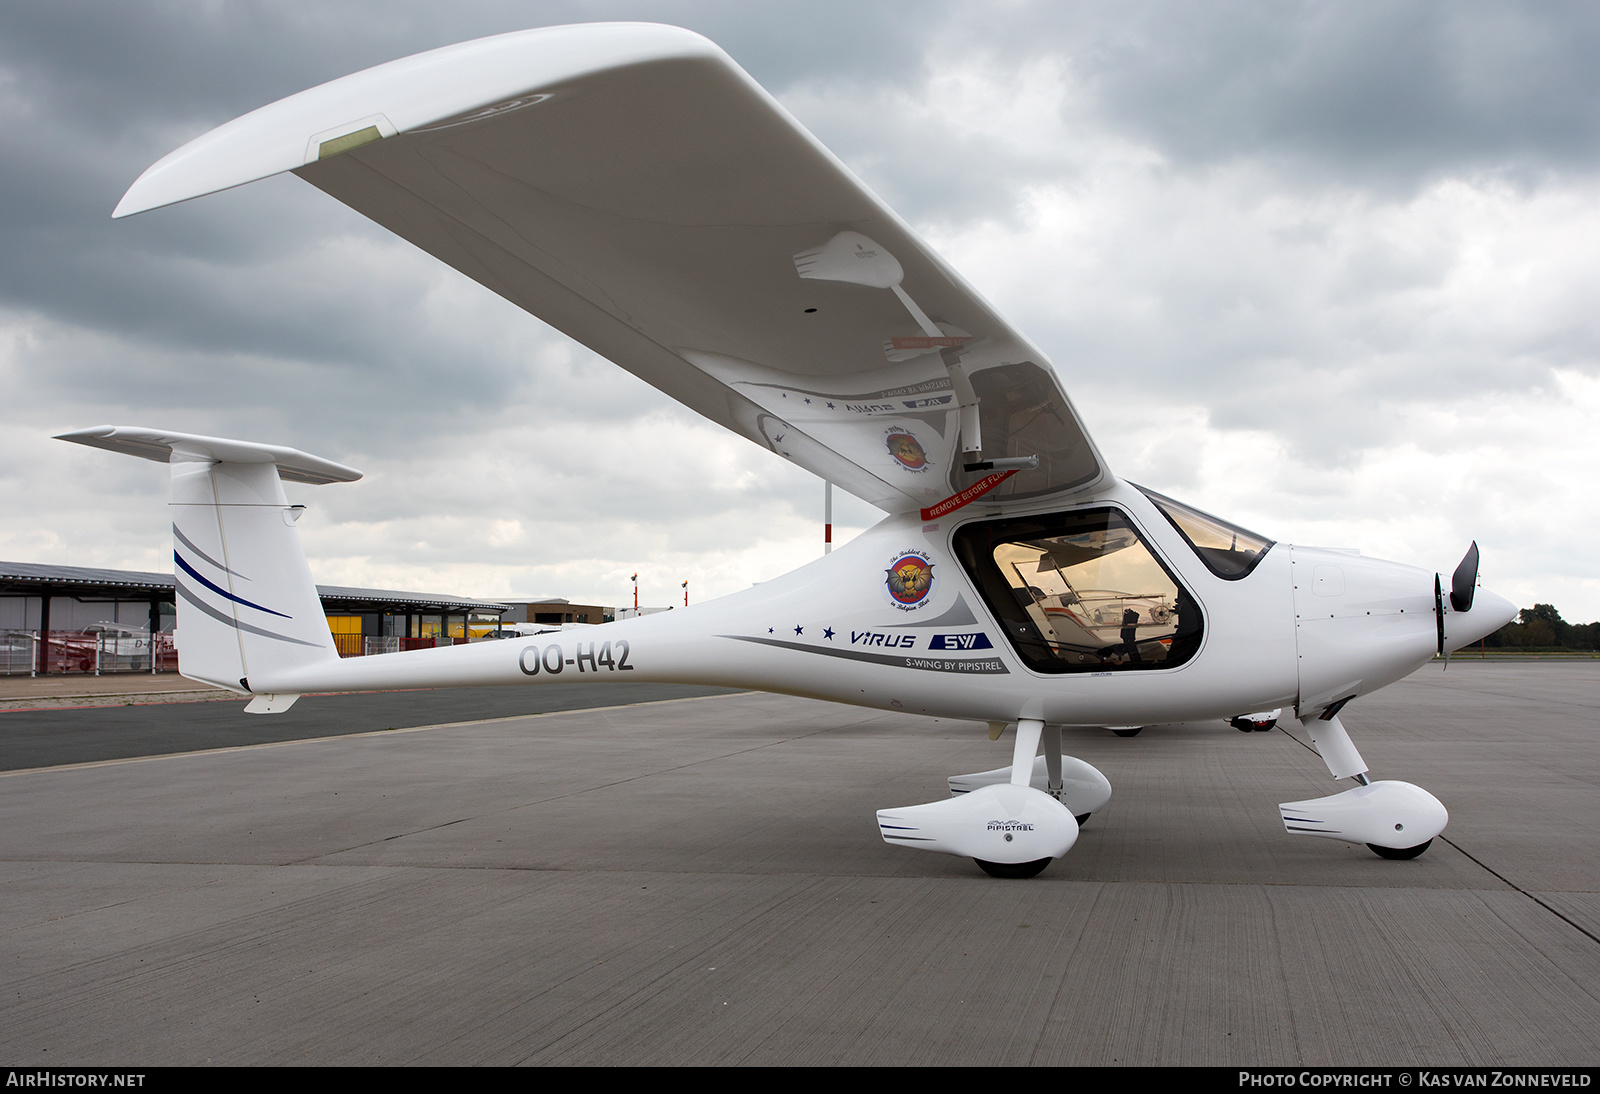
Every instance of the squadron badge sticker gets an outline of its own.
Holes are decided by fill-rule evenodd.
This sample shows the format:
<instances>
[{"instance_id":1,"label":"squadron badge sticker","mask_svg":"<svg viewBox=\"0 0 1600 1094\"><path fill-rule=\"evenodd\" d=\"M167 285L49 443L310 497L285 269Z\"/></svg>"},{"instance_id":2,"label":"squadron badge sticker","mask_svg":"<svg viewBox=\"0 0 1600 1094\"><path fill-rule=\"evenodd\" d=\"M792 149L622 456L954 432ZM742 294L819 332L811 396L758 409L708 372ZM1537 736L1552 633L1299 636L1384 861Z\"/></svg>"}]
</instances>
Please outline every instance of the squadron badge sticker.
<instances>
[{"instance_id":1,"label":"squadron badge sticker","mask_svg":"<svg viewBox=\"0 0 1600 1094\"><path fill-rule=\"evenodd\" d=\"M890 604L899 609L908 611L918 609L929 601L935 586L934 563L928 555L920 551L911 550L897 553L892 559L886 571L885 591Z\"/></svg>"},{"instance_id":2,"label":"squadron badge sticker","mask_svg":"<svg viewBox=\"0 0 1600 1094\"><path fill-rule=\"evenodd\" d=\"M928 465L928 458L923 448L914 435L900 427L892 427L885 433L885 444L890 455L905 469L913 471L924 471Z\"/></svg>"}]
</instances>

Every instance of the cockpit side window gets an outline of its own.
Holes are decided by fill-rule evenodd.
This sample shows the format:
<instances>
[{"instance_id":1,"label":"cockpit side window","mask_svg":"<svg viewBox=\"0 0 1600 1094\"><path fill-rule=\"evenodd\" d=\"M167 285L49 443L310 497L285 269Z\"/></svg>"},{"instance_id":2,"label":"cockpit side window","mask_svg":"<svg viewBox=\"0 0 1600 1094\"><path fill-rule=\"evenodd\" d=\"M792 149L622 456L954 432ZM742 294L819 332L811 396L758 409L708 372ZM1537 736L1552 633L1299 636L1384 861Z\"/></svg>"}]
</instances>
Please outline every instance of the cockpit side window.
<instances>
[{"instance_id":1,"label":"cockpit side window","mask_svg":"<svg viewBox=\"0 0 1600 1094\"><path fill-rule=\"evenodd\" d=\"M1203 624L1197 603L1158 559L1124 515L1114 508L1093 508L1039 516L965 525L954 536L955 553L1027 665L1041 672L1136 671L1175 667L1187 661L1199 647Z\"/></svg>"},{"instance_id":2,"label":"cockpit side window","mask_svg":"<svg viewBox=\"0 0 1600 1094\"><path fill-rule=\"evenodd\" d=\"M1139 490L1147 496L1167 518L1213 574L1227 580L1238 580L1248 575L1273 545L1273 541L1140 486Z\"/></svg>"}]
</instances>

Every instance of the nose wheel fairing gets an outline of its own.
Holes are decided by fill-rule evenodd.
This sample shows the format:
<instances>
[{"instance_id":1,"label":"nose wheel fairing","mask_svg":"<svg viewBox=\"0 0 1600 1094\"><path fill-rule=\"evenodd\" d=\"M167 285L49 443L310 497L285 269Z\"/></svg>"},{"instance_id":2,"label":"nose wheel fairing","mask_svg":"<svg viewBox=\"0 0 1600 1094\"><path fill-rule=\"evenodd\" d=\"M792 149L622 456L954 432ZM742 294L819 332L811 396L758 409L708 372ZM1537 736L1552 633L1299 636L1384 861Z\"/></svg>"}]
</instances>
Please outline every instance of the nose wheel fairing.
<instances>
[{"instance_id":1,"label":"nose wheel fairing","mask_svg":"<svg viewBox=\"0 0 1600 1094\"><path fill-rule=\"evenodd\" d=\"M1350 790L1319 798L1279 804L1279 810L1287 832L1364 844L1384 858L1413 858L1421 854L1448 823L1448 811L1436 797L1416 785L1395 780L1369 781L1367 765L1354 745L1337 714L1329 712L1320 717L1302 719L1302 724L1333 778L1351 778L1361 784Z\"/></svg>"},{"instance_id":2,"label":"nose wheel fairing","mask_svg":"<svg viewBox=\"0 0 1600 1094\"><path fill-rule=\"evenodd\" d=\"M1322 798L1279 804L1285 829L1292 833L1325 837L1367 845L1384 857L1415 857L1442 832L1448 821L1448 811L1436 797L1414 784L1397 781L1378 781ZM1383 852L1415 852L1415 854L1387 855Z\"/></svg>"}]
</instances>

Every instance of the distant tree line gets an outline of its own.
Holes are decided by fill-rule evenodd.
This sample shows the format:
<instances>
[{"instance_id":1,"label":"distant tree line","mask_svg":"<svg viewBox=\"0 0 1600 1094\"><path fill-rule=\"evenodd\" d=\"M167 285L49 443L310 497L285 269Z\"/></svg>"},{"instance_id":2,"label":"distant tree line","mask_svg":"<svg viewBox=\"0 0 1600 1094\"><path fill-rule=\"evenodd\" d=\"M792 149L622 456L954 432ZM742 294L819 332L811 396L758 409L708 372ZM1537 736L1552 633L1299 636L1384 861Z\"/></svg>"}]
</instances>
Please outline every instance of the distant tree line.
<instances>
[{"instance_id":1,"label":"distant tree line","mask_svg":"<svg viewBox=\"0 0 1600 1094\"><path fill-rule=\"evenodd\" d=\"M1488 648L1525 648L1538 647L1595 650L1600 639L1600 622L1573 624L1564 621L1555 607L1548 604L1535 604L1532 608L1520 610L1518 619L1487 637L1484 643Z\"/></svg>"}]
</instances>

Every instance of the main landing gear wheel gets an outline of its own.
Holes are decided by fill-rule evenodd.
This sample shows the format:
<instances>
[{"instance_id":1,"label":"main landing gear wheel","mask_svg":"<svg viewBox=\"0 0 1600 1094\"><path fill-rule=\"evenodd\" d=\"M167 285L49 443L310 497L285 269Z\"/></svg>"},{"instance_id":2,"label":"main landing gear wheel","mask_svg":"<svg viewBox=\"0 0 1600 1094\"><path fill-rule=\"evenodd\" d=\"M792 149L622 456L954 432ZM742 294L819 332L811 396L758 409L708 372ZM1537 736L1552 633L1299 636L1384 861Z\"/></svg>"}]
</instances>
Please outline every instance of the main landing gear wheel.
<instances>
[{"instance_id":1,"label":"main landing gear wheel","mask_svg":"<svg viewBox=\"0 0 1600 1094\"><path fill-rule=\"evenodd\" d=\"M1432 843L1432 838L1420 844L1407 848L1394 848L1384 847L1368 843L1368 848L1381 857L1392 860L1407 860L1416 858L1426 851Z\"/></svg>"},{"instance_id":2,"label":"main landing gear wheel","mask_svg":"<svg viewBox=\"0 0 1600 1094\"><path fill-rule=\"evenodd\" d=\"M1113 728L1112 732L1120 737L1129 738L1133 737L1139 734L1144 727L1140 726L1132 727Z\"/></svg>"},{"instance_id":3,"label":"main landing gear wheel","mask_svg":"<svg viewBox=\"0 0 1600 1094\"><path fill-rule=\"evenodd\" d=\"M1000 863L977 859L972 860L989 875L997 878L1014 879L1032 878L1041 872L1053 859L1049 857L1022 863Z\"/></svg>"}]
</instances>

